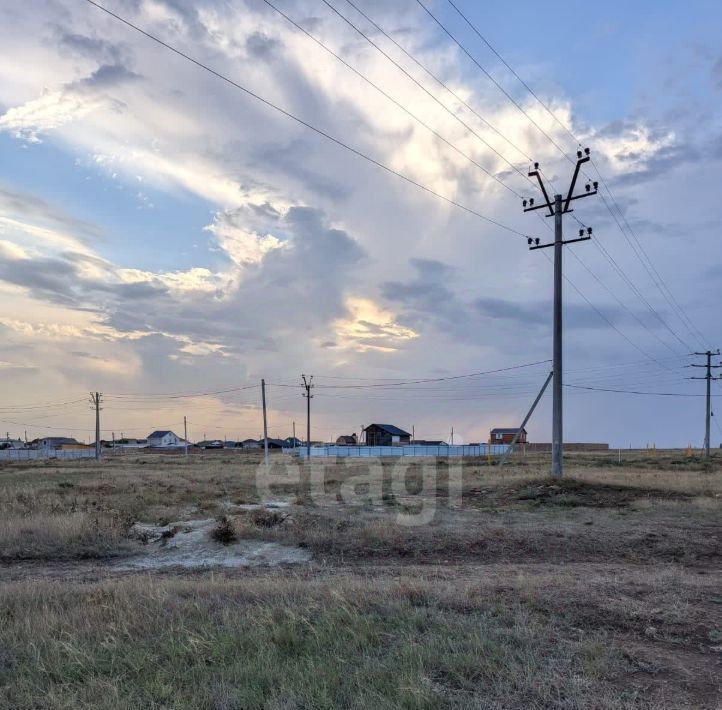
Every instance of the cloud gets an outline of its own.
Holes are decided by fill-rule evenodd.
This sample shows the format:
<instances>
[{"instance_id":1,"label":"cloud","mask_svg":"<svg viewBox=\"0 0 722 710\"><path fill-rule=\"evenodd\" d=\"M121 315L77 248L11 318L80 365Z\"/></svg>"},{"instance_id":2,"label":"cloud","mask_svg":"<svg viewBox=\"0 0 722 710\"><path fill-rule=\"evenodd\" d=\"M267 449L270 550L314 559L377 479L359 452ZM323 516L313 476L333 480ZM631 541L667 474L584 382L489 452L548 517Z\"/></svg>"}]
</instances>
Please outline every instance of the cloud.
<instances>
[{"instance_id":1,"label":"cloud","mask_svg":"<svg viewBox=\"0 0 722 710\"><path fill-rule=\"evenodd\" d=\"M15 137L35 143L40 142L40 134L51 132L71 121L76 120L100 109L111 107L115 110L121 110L122 103L106 93L128 82L138 80L139 76L120 65L102 65L89 75L79 80L63 85L60 89L45 92L41 97L9 110L0 117L0 131L7 131Z\"/></svg>"},{"instance_id":2,"label":"cloud","mask_svg":"<svg viewBox=\"0 0 722 710\"><path fill-rule=\"evenodd\" d=\"M0 319L5 345L29 350L0 353L3 362L33 360L38 392L104 387L110 391L184 390L190 380L209 388L267 376L290 378L302 371L366 378L466 372L549 356L550 272L546 261L519 241L367 163L99 13L41 0L40 10L27 4L0 11L6 60L0 68L0 102L11 175L15 158L23 161L16 186L0 188L1 272L4 301ZM259 2L123 0L118 9L132 21L354 148L505 224L541 237L541 224L522 214L517 199ZM618 205L643 240L653 231L666 239L647 242L656 264L686 308L715 327L714 298L699 297L689 248L713 255L714 223L703 211L714 200L712 166L701 160L708 144L715 148L714 102L671 95L660 76L642 109L601 125L592 118L590 94L549 99L553 112L585 143L589 139L597 166L610 180ZM415 6L373 1L364 9L519 147L519 151L430 81L427 86L524 173L530 155L558 185L568 180L569 165L517 109L508 103ZM529 197L530 184L320 4L310 18L306 4L292 0L283 9L470 157ZM486 417L519 421L520 399L493 399L424 409L408 402L324 401L317 415L318 426L333 428L346 417L387 416L403 425L411 417L431 430L453 413L457 427L486 428ZM569 367L629 360L631 348L567 288L565 310ZM656 293L601 201L584 200L574 208L646 294ZM658 347L570 259L564 270L613 323L656 356ZM519 93L520 105L561 145L573 150L565 133L541 107ZM207 405L209 425L257 428L257 416L222 415L231 398ZM272 392L272 417L283 423L296 420L300 397ZM591 267L633 310L637 301L601 259ZM137 193L139 184L157 209L131 214L119 194ZM548 57L549 73L531 55L523 76L552 75L561 58ZM604 116L620 114L620 103L605 95ZM93 202L83 203L82 180L93 181ZM690 202L689 220L680 228L679 204ZM10 402L27 394L17 390L4 394ZM542 83L540 96L559 91ZM607 419L593 411L602 433ZM653 191L640 188L657 175ZM651 51L669 53L661 41Z\"/></svg>"},{"instance_id":3,"label":"cloud","mask_svg":"<svg viewBox=\"0 0 722 710\"><path fill-rule=\"evenodd\" d=\"M348 296L345 303L349 315L336 321L334 325L336 336L335 341L324 341L321 346L348 349L363 353L369 351L394 352L404 345L405 342L419 336L411 329L403 326L396 322L393 313L381 307L370 299Z\"/></svg>"},{"instance_id":4,"label":"cloud","mask_svg":"<svg viewBox=\"0 0 722 710\"><path fill-rule=\"evenodd\" d=\"M63 207L49 202L41 197L6 186L0 185L0 217L5 218L8 224L40 224L50 228L57 236L60 231L63 235L62 241L68 244L86 244L92 240L96 242L102 238L102 231L99 226L70 215Z\"/></svg>"},{"instance_id":5,"label":"cloud","mask_svg":"<svg viewBox=\"0 0 722 710\"><path fill-rule=\"evenodd\" d=\"M246 43L246 50L253 56L260 59L267 60L274 56L279 49L283 46L282 42L276 38L270 37L261 32L254 32L248 36Z\"/></svg>"},{"instance_id":6,"label":"cloud","mask_svg":"<svg viewBox=\"0 0 722 710\"><path fill-rule=\"evenodd\" d=\"M64 31L61 27L57 27L57 47L62 51L66 51L74 55L95 61L117 63L121 62L122 54L118 46L104 39L90 36L81 33Z\"/></svg>"}]
</instances>

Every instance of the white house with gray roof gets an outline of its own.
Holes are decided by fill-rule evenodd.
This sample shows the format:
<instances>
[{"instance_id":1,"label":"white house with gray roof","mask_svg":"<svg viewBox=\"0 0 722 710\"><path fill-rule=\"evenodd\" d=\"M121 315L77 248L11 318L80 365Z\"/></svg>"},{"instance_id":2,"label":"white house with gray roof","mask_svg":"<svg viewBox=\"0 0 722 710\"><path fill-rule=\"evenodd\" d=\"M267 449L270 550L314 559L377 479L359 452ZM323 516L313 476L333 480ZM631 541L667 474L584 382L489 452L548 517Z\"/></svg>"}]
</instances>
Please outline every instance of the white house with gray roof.
<instances>
[{"instance_id":1,"label":"white house with gray roof","mask_svg":"<svg viewBox=\"0 0 722 710\"><path fill-rule=\"evenodd\" d=\"M148 435L147 440L147 446L151 448L171 448L185 445L185 441L170 430L157 430Z\"/></svg>"}]
</instances>

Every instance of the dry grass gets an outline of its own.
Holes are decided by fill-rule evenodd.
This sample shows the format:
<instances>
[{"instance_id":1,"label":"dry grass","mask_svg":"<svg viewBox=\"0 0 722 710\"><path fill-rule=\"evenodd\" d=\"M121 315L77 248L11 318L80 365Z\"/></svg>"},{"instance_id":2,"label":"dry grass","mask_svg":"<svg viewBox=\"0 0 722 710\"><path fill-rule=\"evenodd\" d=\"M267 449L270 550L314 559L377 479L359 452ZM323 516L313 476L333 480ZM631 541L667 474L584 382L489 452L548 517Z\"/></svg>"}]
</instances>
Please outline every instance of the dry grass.
<instances>
[{"instance_id":1,"label":"dry grass","mask_svg":"<svg viewBox=\"0 0 722 710\"><path fill-rule=\"evenodd\" d=\"M596 573L583 580L570 574L540 579L514 574L507 579L486 575L432 575L416 569L409 575L337 576L315 580L281 573L239 580L210 577L193 580L139 578L91 585L16 584L0 589L0 605L6 622L0 628L0 699L5 708L91 708L115 710L138 707L279 709L284 708L543 708L592 709L713 707L717 685L711 670L694 664L677 669L666 651L703 641L704 626L693 604L713 591L710 585L677 571L650 572L627 580L636 589L633 598L619 592L620 577ZM685 683L659 682L658 674L683 675ZM644 633L652 622L660 630L657 638Z\"/></svg>"},{"instance_id":2,"label":"dry grass","mask_svg":"<svg viewBox=\"0 0 722 710\"><path fill-rule=\"evenodd\" d=\"M0 521L0 560L38 559L101 558L122 553L127 534L127 528L118 516L103 513L93 514L81 512L59 514L37 513L24 516L5 516Z\"/></svg>"},{"instance_id":3,"label":"dry grass","mask_svg":"<svg viewBox=\"0 0 722 710\"><path fill-rule=\"evenodd\" d=\"M720 705L722 457L708 464L672 451L649 455L608 453L570 455L563 483L548 480L546 456L516 457L500 472L481 460L465 464L460 480L452 462L443 461L426 481L420 462L412 462L402 486L392 481L395 461L378 466L371 481L349 497L349 477L364 473L360 462L328 467L322 492L310 490L308 469L263 493L256 489L257 460L221 455L193 458L144 456L103 461L0 466L0 666L0 708L181 708L291 710L305 708L563 708L567 710L654 708L716 708ZM128 530L134 521L157 523L226 516L238 536L301 545L315 553L312 566L290 569L116 577L109 566L86 563L84 578L73 571L79 557L101 558L126 552ZM295 503L288 508L243 510L233 504L258 502L269 495ZM433 512L426 524L407 526L408 515ZM462 496L449 495L449 482L461 483ZM369 502L370 488L382 494Z\"/></svg>"}]
</instances>

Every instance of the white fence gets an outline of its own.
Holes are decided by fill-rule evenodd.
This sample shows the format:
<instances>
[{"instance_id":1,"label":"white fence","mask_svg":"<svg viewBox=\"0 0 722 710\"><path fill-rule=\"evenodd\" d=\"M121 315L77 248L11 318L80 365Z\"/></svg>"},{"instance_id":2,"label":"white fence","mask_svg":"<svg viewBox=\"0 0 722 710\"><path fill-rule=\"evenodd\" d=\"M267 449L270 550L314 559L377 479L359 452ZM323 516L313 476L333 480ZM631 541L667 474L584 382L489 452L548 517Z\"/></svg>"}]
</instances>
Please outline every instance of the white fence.
<instances>
[{"instance_id":1,"label":"white fence","mask_svg":"<svg viewBox=\"0 0 722 710\"><path fill-rule=\"evenodd\" d=\"M94 458L95 454L94 449L80 449L76 450L70 449L66 450L42 449L10 449L0 450L0 461L21 461L32 460L55 459L69 460L78 459Z\"/></svg>"},{"instance_id":2,"label":"white fence","mask_svg":"<svg viewBox=\"0 0 722 710\"><path fill-rule=\"evenodd\" d=\"M449 446L445 445L435 446L416 445L394 446L331 446L311 447L310 452L311 457L468 457L491 456L500 456L504 454L508 447L504 445L459 445ZM300 447L294 450L283 450L289 453L295 452L302 458L307 458L307 447Z\"/></svg>"}]
</instances>

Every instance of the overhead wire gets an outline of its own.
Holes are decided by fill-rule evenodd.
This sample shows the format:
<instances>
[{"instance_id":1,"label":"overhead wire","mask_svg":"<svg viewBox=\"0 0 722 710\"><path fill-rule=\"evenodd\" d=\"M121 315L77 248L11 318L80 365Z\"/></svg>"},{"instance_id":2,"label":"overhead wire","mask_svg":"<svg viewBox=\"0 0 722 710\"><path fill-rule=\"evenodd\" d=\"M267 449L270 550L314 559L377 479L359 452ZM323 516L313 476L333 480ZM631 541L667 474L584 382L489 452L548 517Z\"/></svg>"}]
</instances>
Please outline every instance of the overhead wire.
<instances>
[{"instance_id":1,"label":"overhead wire","mask_svg":"<svg viewBox=\"0 0 722 710\"><path fill-rule=\"evenodd\" d=\"M453 143L374 82L344 59L338 54L276 6L269 0L261 0L269 6L298 30L335 58L356 75L441 141L507 190L520 199L522 198L521 194L508 185L501 179ZM480 140L493 149L484 139L469 126L460 119L400 66L394 62L397 66L441 106L460 122ZM372 40L368 38L325 0L321 0L330 8L369 41L373 44ZM517 171L523 178L523 173ZM392 63L391 58L386 55Z\"/></svg>"},{"instance_id":2,"label":"overhead wire","mask_svg":"<svg viewBox=\"0 0 722 710\"><path fill-rule=\"evenodd\" d=\"M454 119L505 162L515 172L526 182L531 180L523 172L453 111L400 64L395 60L365 33L327 0L321 0L324 4L366 41L380 53L400 71ZM475 111L443 82L387 34L365 13L361 10L350 0L344 0L378 30L383 34L439 84L472 111L486 125L493 128L488 122ZM519 198L523 197L515 191L511 190ZM504 136L498 130L494 129L498 135ZM509 189L504 182L500 183ZM518 147L514 146L517 150L521 151Z\"/></svg>"},{"instance_id":3,"label":"overhead wire","mask_svg":"<svg viewBox=\"0 0 722 710\"><path fill-rule=\"evenodd\" d=\"M602 200L635 254L666 301L693 337L705 347L704 337L675 298L668 286L657 270L612 193L607 181L604 177L593 159L591 163L600 181L635 242L640 253L638 253L612 209L606 202L604 195L600 193ZM522 78L495 48L463 12L453 0L448 0L449 4L471 29L553 119L571 138L581 148L581 142L566 124L560 120L556 114ZM524 112L532 122L570 162L574 162L559 145ZM518 104L514 102L522 111Z\"/></svg>"},{"instance_id":4,"label":"overhead wire","mask_svg":"<svg viewBox=\"0 0 722 710\"><path fill-rule=\"evenodd\" d=\"M514 228L504 224L433 189L398 171L318 127L288 111L232 79L149 32L145 30L93 0L85 1L118 21L161 46L248 95L272 109L370 163L422 190L467 213L477 217L504 230L524 238L529 238L526 234Z\"/></svg>"}]
</instances>

